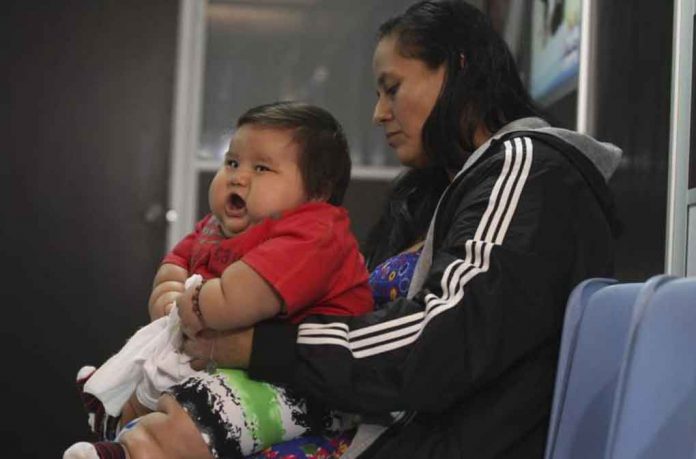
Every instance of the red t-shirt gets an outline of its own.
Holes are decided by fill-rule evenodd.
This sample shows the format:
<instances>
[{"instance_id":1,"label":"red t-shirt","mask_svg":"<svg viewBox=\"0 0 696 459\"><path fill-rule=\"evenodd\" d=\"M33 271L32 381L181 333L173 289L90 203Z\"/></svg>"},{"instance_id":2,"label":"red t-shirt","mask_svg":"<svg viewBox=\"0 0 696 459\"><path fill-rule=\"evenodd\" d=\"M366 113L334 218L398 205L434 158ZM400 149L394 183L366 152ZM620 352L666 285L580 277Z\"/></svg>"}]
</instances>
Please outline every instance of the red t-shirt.
<instances>
[{"instance_id":1,"label":"red t-shirt","mask_svg":"<svg viewBox=\"0 0 696 459\"><path fill-rule=\"evenodd\" d=\"M267 219L232 238L225 238L215 217L209 214L196 225L195 231L185 238L164 258L163 263L172 263L187 269L190 274L200 274L205 278L219 277L227 266L240 259L251 267L273 287L283 300L289 319L297 323L310 314L357 315L371 311L373 302L363 258L359 252L357 242L350 231L348 214L345 209L322 202L311 202L285 213L278 219Z\"/></svg>"}]
</instances>

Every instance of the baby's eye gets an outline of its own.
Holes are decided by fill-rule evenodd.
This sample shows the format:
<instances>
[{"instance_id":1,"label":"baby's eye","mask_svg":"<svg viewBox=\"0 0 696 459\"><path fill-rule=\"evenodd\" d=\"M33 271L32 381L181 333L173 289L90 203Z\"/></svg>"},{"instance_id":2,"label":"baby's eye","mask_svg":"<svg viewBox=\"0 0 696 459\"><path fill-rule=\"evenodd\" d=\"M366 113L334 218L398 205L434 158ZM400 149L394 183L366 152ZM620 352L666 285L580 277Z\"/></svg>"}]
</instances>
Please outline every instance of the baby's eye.
<instances>
[{"instance_id":1,"label":"baby's eye","mask_svg":"<svg viewBox=\"0 0 696 459\"><path fill-rule=\"evenodd\" d=\"M260 165L256 165L254 169L255 169L256 172L266 172L271 170L270 168L264 165L258 164Z\"/></svg>"},{"instance_id":2,"label":"baby's eye","mask_svg":"<svg viewBox=\"0 0 696 459\"><path fill-rule=\"evenodd\" d=\"M233 159L229 158L225 160L225 165L228 167L235 169L239 167L239 162L235 159Z\"/></svg>"}]
</instances>

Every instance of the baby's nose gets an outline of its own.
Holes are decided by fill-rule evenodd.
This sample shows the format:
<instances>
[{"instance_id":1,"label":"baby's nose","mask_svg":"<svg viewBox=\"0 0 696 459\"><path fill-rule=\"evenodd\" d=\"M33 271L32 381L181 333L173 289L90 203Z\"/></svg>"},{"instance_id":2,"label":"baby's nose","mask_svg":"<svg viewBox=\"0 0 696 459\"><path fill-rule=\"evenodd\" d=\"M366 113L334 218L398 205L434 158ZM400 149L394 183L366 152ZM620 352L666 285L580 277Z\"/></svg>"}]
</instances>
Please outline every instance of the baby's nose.
<instances>
[{"instance_id":1,"label":"baby's nose","mask_svg":"<svg viewBox=\"0 0 696 459\"><path fill-rule=\"evenodd\" d=\"M249 184L249 180L250 174L239 170L237 170L231 173L230 183L233 185L242 186L246 186Z\"/></svg>"}]
</instances>

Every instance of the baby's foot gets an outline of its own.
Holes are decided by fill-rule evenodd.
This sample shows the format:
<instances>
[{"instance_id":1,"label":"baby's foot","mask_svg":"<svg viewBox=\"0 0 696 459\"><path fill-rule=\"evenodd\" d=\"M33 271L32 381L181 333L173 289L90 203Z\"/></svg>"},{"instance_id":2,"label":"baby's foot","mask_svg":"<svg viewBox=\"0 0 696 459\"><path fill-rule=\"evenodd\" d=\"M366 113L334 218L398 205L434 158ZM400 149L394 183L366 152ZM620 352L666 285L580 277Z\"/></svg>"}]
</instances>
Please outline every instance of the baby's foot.
<instances>
[{"instance_id":1,"label":"baby's foot","mask_svg":"<svg viewBox=\"0 0 696 459\"><path fill-rule=\"evenodd\" d=\"M98 439L103 440L114 440L118 432L119 417L114 417L107 414L101 401L93 395L83 391L86 383L96 370L94 366L83 366L79 371L76 378L76 385L84 407L88 415L88 423L91 431L96 434Z\"/></svg>"},{"instance_id":2,"label":"baby's foot","mask_svg":"<svg viewBox=\"0 0 696 459\"><path fill-rule=\"evenodd\" d=\"M80 442L74 444L65 451L63 455L63 459L126 459L125 450L121 444L113 442L100 442L96 443Z\"/></svg>"}]
</instances>

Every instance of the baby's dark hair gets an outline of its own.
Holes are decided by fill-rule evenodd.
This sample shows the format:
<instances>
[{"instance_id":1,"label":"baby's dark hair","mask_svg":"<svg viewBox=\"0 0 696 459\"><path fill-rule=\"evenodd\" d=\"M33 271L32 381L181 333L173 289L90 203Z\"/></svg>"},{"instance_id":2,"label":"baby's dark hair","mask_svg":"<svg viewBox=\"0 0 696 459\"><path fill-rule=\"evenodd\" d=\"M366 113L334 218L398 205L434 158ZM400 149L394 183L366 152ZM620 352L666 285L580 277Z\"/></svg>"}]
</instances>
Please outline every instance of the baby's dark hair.
<instances>
[{"instance_id":1,"label":"baby's dark hair","mask_svg":"<svg viewBox=\"0 0 696 459\"><path fill-rule=\"evenodd\" d=\"M250 109L238 118L237 128L249 124L282 129L293 130L293 139L300 147L299 167L304 183L305 191L310 199L315 198L324 199L332 205L341 205L350 179L351 163L347 141L341 125L329 112L321 108L301 102L283 101L258 106Z\"/></svg>"}]
</instances>

